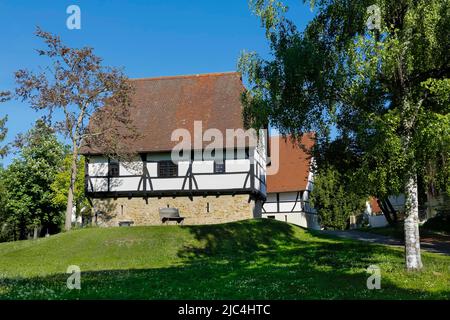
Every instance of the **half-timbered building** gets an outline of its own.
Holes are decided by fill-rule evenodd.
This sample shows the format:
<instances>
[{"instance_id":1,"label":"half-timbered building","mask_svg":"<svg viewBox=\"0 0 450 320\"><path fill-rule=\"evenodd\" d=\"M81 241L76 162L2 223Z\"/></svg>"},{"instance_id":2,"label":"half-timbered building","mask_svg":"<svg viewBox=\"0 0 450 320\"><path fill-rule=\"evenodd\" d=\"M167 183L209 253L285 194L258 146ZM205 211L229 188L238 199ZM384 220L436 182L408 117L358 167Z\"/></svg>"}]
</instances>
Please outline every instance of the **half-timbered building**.
<instances>
[{"instance_id":1,"label":"half-timbered building","mask_svg":"<svg viewBox=\"0 0 450 320\"><path fill-rule=\"evenodd\" d=\"M136 154L135 159L123 162L107 157L100 146L83 147L82 152L86 158L86 193L93 205L96 220L99 225L112 226L117 225L124 221L130 221L137 225L161 224L159 208L178 208L185 224L200 224L219 223L261 217L262 204L266 198L266 147L264 136L259 137L256 144L236 144L243 134L242 106L240 98L244 89L240 74L232 72L200 75L165 77L132 80L134 89L130 116L134 127L139 133L139 138L126 142L128 153ZM172 152L179 142L174 137L174 133L181 129L189 133L192 138L197 137L211 128L213 133L223 135L224 143L222 151L205 152L210 141L202 141L199 146L194 143L186 156L180 161L173 161ZM230 134L236 135L233 139L229 139ZM219 161L216 153L221 154Z\"/></svg>"},{"instance_id":2,"label":"half-timbered building","mask_svg":"<svg viewBox=\"0 0 450 320\"><path fill-rule=\"evenodd\" d=\"M295 224L306 228L319 229L320 227L317 215L309 202L309 195L313 187L313 176L312 167L313 159L307 151L313 146L314 138L312 134L304 134L300 143L292 140L288 137L274 136L270 138L270 145L274 154L268 167L268 172L270 172L272 166L275 167L274 174L267 174L267 199L263 205L262 214L263 218L269 218Z\"/></svg>"}]
</instances>

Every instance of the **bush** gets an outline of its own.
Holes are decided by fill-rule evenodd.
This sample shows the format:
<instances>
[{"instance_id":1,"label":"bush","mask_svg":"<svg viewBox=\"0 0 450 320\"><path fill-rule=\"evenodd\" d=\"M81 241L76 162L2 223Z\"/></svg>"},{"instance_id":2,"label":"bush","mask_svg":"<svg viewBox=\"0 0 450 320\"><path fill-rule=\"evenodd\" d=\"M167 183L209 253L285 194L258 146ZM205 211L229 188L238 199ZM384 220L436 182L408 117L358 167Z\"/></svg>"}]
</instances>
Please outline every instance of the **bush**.
<instances>
[{"instance_id":1,"label":"bush","mask_svg":"<svg viewBox=\"0 0 450 320\"><path fill-rule=\"evenodd\" d=\"M354 192L347 182L344 175L340 174L335 168L331 167L329 168L324 168L315 175L314 186L312 191L310 200L312 205L319 215L322 227L326 229L332 229L343 230L349 227L349 217L352 215L359 216L364 210L367 197L362 196Z\"/></svg>"},{"instance_id":2,"label":"bush","mask_svg":"<svg viewBox=\"0 0 450 320\"><path fill-rule=\"evenodd\" d=\"M450 233L450 215L443 213L438 213L435 217L428 219L423 226L424 228L435 231L440 231L448 233Z\"/></svg>"}]
</instances>

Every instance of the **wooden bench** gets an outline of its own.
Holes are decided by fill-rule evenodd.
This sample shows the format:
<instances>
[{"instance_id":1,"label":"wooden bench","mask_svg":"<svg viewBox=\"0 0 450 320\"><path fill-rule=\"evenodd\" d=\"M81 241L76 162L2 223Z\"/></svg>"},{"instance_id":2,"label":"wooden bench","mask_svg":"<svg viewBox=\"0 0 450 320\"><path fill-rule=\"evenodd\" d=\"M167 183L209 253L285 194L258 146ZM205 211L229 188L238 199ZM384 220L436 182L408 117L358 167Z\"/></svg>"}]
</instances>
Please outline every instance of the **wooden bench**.
<instances>
[{"instance_id":1,"label":"wooden bench","mask_svg":"<svg viewBox=\"0 0 450 320\"><path fill-rule=\"evenodd\" d=\"M119 227L129 227L134 224L134 221L119 221Z\"/></svg>"},{"instance_id":2,"label":"wooden bench","mask_svg":"<svg viewBox=\"0 0 450 320\"><path fill-rule=\"evenodd\" d=\"M179 211L179 209L175 208L160 208L159 211L160 217L163 224L164 224L170 221L174 221L178 223L176 224L182 224L185 218L180 216Z\"/></svg>"}]
</instances>

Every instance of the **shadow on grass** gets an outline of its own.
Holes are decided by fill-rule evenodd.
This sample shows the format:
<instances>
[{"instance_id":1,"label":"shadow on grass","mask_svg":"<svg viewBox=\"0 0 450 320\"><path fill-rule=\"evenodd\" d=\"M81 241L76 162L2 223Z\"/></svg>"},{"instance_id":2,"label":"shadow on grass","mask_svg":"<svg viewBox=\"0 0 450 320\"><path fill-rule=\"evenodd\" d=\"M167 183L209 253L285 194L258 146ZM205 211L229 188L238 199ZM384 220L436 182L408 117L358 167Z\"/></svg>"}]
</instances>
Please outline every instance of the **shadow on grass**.
<instances>
[{"instance_id":1,"label":"shadow on grass","mask_svg":"<svg viewBox=\"0 0 450 320\"><path fill-rule=\"evenodd\" d=\"M200 247L196 246L184 247L184 250L179 252L179 256L190 259L208 258L218 255L231 255L233 259L253 253L260 250L275 249L284 244L294 245L295 244L299 245L303 242L294 236L294 231L293 226L288 224L267 222L263 220L250 220L241 222L217 225L185 226L183 228L188 230L195 238L204 245Z\"/></svg>"},{"instance_id":2,"label":"shadow on grass","mask_svg":"<svg viewBox=\"0 0 450 320\"><path fill-rule=\"evenodd\" d=\"M401 251L359 242L322 238L318 237L315 233L301 230L297 227L279 222L255 220L223 225L182 227L193 234L198 243L184 246L177 254L184 260L182 266L164 268L83 272L81 278L81 290L68 290L65 285L68 275L64 274L26 279L3 279L0 283L0 298L7 299L426 299L437 299L448 298L450 294L447 285L445 290L427 291L420 286L414 285L414 281L420 281L422 275L406 274L403 270L403 257ZM392 269L385 272L392 272L393 277L382 277L382 290L368 290L366 286L367 274L365 270L369 265L382 263ZM401 288L391 280L396 276L405 277L404 282L417 289Z\"/></svg>"}]
</instances>

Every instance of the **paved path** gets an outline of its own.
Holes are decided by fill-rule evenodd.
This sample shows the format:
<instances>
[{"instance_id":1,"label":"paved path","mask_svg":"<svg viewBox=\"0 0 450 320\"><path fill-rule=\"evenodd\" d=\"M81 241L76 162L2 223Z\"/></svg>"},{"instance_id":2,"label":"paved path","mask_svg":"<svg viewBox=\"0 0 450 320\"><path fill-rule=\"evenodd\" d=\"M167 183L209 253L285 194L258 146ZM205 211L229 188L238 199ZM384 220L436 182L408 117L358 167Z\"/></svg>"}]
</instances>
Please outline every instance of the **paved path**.
<instances>
[{"instance_id":1,"label":"paved path","mask_svg":"<svg viewBox=\"0 0 450 320\"><path fill-rule=\"evenodd\" d=\"M337 231L325 230L321 233L340 237L369 242L387 245L398 246L404 246L404 242L394 238L388 236L373 234L371 233L353 230L341 231ZM450 241L433 241L426 237L425 241L421 240L421 248L426 251L448 255L450 255Z\"/></svg>"}]
</instances>

